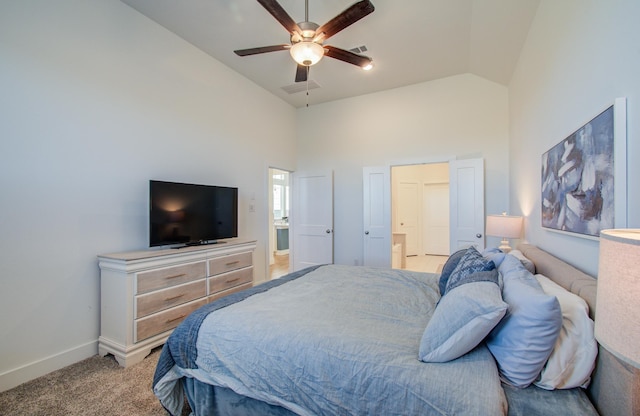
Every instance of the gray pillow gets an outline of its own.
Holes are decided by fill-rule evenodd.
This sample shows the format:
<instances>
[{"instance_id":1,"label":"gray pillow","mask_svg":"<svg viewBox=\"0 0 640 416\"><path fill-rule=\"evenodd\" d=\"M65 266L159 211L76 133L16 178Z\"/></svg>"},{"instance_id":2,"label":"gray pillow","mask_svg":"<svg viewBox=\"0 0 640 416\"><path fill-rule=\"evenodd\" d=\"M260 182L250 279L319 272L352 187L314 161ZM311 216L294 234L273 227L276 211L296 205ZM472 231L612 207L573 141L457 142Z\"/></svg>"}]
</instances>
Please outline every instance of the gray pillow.
<instances>
[{"instance_id":1,"label":"gray pillow","mask_svg":"<svg viewBox=\"0 0 640 416\"><path fill-rule=\"evenodd\" d=\"M535 274L535 266L533 262L531 260L524 256L524 255L521 251L517 250L512 250L507 254L516 257L522 264L530 273Z\"/></svg>"},{"instance_id":2,"label":"gray pillow","mask_svg":"<svg viewBox=\"0 0 640 416\"><path fill-rule=\"evenodd\" d=\"M474 349L502 319L506 312L508 305L502 300L500 288L496 283L489 281L474 281L472 273L470 282L456 287L446 293L439 302L422 336L419 349L419 360L426 362L445 362L456 359ZM497 281L497 270L479 273L494 273Z\"/></svg>"}]
</instances>

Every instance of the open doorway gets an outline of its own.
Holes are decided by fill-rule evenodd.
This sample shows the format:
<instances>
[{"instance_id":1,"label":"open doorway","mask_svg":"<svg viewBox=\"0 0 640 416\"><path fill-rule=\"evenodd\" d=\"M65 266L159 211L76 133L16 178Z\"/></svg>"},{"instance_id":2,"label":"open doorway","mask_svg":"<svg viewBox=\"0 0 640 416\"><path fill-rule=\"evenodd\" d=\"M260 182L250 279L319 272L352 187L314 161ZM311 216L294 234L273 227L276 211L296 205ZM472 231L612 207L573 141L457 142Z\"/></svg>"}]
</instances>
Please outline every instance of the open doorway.
<instances>
[{"instance_id":1,"label":"open doorway","mask_svg":"<svg viewBox=\"0 0 640 416\"><path fill-rule=\"evenodd\" d=\"M291 187L290 180L290 172L270 167L269 172L269 245L269 280L274 279L282 276L288 273L290 268L289 259L289 226L290 194Z\"/></svg>"},{"instance_id":2,"label":"open doorway","mask_svg":"<svg viewBox=\"0 0 640 416\"><path fill-rule=\"evenodd\" d=\"M392 267L418 271L435 272L443 265L449 254L450 241L449 176L449 162L399 166L391 167L392 235Z\"/></svg>"}]
</instances>

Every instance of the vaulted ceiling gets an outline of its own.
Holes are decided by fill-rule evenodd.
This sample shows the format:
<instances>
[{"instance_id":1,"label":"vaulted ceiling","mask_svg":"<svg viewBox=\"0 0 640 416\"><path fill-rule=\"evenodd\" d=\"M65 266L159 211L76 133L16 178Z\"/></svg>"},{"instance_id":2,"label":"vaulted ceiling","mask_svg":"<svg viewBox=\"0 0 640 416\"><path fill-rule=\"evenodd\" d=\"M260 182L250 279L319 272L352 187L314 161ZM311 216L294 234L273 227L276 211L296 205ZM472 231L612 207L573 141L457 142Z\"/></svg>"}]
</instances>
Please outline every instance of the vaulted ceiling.
<instances>
[{"instance_id":1,"label":"vaulted ceiling","mask_svg":"<svg viewBox=\"0 0 640 416\"><path fill-rule=\"evenodd\" d=\"M331 37L326 43L343 49L366 48L364 54L374 59L374 69L366 72L356 66L327 57L310 68L309 82L294 83L296 65L287 50L242 57L236 55L233 50L289 43L289 34L257 0L121 0L141 13L262 87L296 107L311 105L413 84L465 73L472 73L503 85L508 85L540 0L371 0L376 11ZM353 4L356 0L309 0L309 20L322 25ZM279 4L297 22L305 21L305 0L279 0Z\"/></svg>"}]
</instances>

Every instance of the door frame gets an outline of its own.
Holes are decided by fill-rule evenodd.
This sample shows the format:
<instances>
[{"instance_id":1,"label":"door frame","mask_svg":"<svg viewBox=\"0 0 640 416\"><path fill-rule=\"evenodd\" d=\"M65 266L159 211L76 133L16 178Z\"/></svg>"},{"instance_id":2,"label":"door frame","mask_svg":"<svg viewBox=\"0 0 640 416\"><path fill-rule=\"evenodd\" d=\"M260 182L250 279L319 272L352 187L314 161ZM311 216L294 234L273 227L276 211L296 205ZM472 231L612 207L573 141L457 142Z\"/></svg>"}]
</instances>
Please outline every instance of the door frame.
<instances>
[{"instance_id":1,"label":"door frame","mask_svg":"<svg viewBox=\"0 0 640 416\"><path fill-rule=\"evenodd\" d=\"M288 181L290 198L289 213L289 217L292 215L293 205L291 200L293 193L293 180L292 180L294 171L287 169L271 165L267 165L266 170L267 205L266 216L266 235L267 237L265 253L265 282L270 280L270 270L272 257L273 257L271 244L272 240L273 208L273 194L271 172L273 170L283 171L288 173ZM291 271L291 261L293 248L291 242L291 238L290 236L289 247L289 271ZM291 237L291 231L292 225L289 221L289 232ZM254 197L253 194L251 204L255 205Z\"/></svg>"},{"instance_id":2,"label":"door frame","mask_svg":"<svg viewBox=\"0 0 640 416\"><path fill-rule=\"evenodd\" d=\"M392 217L392 206L391 189L393 184L392 181L392 168L405 166L444 163L450 164L458 159L454 156L444 156L442 157L429 158L421 159L401 160L391 161L385 165L380 165L380 167L386 169L388 176L389 195L388 196L388 217L387 221L391 225L389 230L388 245L385 252L388 252L388 267L391 267L392 256L391 253L393 244ZM363 173L367 169L373 166L363 166ZM365 254L363 251L363 264L366 264ZM363 239L363 250L366 243Z\"/></svg>"},{"instance_id":3,"label":"door frame","mask_svg":"<svg viewBox=\"0 0 640 416\"><path fill-rule=\"evenodd\" d=\"M424 233L424 189L425 183L421 180L417 183L419 190L419 196L417 203L419 207L419 216L417 227L418 240L416 244L417 246L417 255L421 255L425 254ZM454 157L451 157L447 159L440 159L436 158L428 161L413 161L409 163L390 164L390 170L391 174L390 176L392 192L391 193L391 202L392 216L394 211L393 206L394 199L393 198L393 187L395 183L393 180L393 168L397 168L429 165L446 164L449 171L451 166L458 159ZM449 220L449 234L451 230L451 220ZM448 182L447 185L450 191L450 185Z\"/></svg>"},{"instance_id":4,"label":"door frame","mask_svg":"<svg viewBox=\"0 0 640 416\"><path fill-rule=\"evenodd\" d=\"M468 159L459 159L456 157L450 157L436 158L424 160L420 159L417 160L392 162L383 167L387 170L389 177L389 189L393 185L393 181L391 173L393 167L397 167L415 165L421 165L439 163L448 163L450 171L452 166L457 163L463 162ZM387 249L389 256L389 267L391 267L391 251L393 247L392 231L390 228L389 243ZM453 198L451 198L451 189L452 177L449 178L450 201L455 202ZM452 232L452 220L450 216L449 221L449 231L450 237ZM484 179L484 159L480 158L482 161L482 176ZM392 209L389 212L389 223L392 224ZM483 178L482 190L483 188L483 194L482 199L484 202L484 180ZM389 192L389 207L391 207L391 192ZM483 226L482 236L484 242L484 228ZM450 245L454 243L452 237L450 240ZM451 211L452 206L448 207Z\"/></svg>"}]
</instances>

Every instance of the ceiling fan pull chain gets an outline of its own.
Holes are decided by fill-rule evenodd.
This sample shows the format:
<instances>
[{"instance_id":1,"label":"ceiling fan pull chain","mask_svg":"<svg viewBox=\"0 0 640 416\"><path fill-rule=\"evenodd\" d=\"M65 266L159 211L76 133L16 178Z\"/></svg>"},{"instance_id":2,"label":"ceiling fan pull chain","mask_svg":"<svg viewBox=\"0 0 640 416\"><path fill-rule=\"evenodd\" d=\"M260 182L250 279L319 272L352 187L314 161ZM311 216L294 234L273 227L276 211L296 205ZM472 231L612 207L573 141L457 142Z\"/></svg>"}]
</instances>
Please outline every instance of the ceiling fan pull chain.
<instances>
[{"instance_id":1,"label":"ceiling fan pull chain","mask_svg":"<svg viewBox=\"0 0 640 416\"><path fill-rule=\"evenodd\" d=\"M309 105L309 68L307 65L306 70L307 74L306 81L306 107L310 106ZM309 0L305 0L307 1Z\"/></svg>"}]
</instances>

